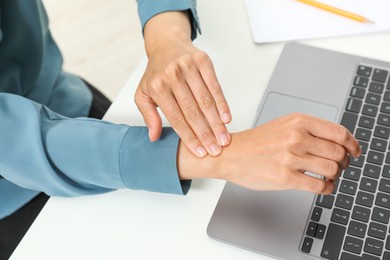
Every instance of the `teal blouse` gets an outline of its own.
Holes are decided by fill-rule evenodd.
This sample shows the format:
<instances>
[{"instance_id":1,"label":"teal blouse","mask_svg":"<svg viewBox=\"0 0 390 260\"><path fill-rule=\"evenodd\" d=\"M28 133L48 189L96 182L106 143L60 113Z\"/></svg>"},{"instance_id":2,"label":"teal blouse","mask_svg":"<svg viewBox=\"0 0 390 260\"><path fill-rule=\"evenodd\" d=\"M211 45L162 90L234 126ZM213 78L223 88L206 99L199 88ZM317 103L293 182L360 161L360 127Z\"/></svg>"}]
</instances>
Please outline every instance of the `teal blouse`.
<instances>
[{"instance_id":1,"label":"teal blouse","mask_svg":"<svg viewBox=\"0 0 390 260\"><path fill-rule=\"evenodd\" d=\"M51 196L77 196L101 193L123 188L138 189L179 194L185 194L190 186L190 181L179 181L176 165L178 137L171 128L164 128L161 138L158 142L152 143L148 140L148 130L144 127L133 127L87 118L92 98L90 91L78 77L63 71L61 54L48 29L48 19L41 0L0 0L0 192L0 219L9 215L25 204L42 191ZM142 27L150 18L159 13L171 10L187 10L191 13L192 35L195 39L198 28L198 20L195 0L138 0L138 10Z\"/></svg>"}]
</instances>

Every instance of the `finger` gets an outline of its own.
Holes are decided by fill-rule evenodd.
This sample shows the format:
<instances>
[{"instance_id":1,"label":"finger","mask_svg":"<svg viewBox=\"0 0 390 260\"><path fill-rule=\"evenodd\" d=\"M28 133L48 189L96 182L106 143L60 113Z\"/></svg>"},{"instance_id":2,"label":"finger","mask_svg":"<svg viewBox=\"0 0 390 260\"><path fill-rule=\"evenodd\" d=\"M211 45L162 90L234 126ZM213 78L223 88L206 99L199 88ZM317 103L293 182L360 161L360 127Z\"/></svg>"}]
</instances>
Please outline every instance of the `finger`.
<instances>
[{"instance_id":1,"label":"finger","mask_svg":"<svg viewBox=\"0 0 390 260\"><path fill-rule=\"evenodd\" d=\"M319 175L324 176L329 179L334 180L338 179L342 171L339 164L337 162L323 158L318 157L316 156L308 155L299 159L297 162L296 169L298 170L311 172Z\"/></svg>"},{"instance_id":2,"label":"finger","mask_svg":"<svg viewBox=\"0 0 390 260\"><path fill-rule=\"evenodd\" d=\"M142 93L141 93L137 91L136 96L136 104L138 108L142 115L146 125L147 125L149 132L149 139L153 142L158 140L161 134L162 128L162 121L160 116L157 110L157 106L152 100Z\"/></svg>"},{"instance_id":3,"label":"finger","mask_svg":"<svg viewBox=\"0 0 390 260\"><path fill-rule=\"evenodd\" d=\"M207 121L207 123L210 127L218 141L219 145L224 146L228 145L231 139L229 134L223 121L222 121L217 109L215 101L213 97L205 85L202 78L197 70L189 70L185 77L187 82L198 105ZM179 90L185 91L183 88Z\"/></svg>"},{"instance_id":4,"label":"finger","mask_svg":"<svg viewBox=\"0 0 390 260\"><path fill-rule=\"evenodd\" d=\"M183 113L186 120L195 134L197 136L201 143L207 150L209 154L215 156L219 155L222 151L221 147L218 143L212 130L206 120L193 95L193 94L187 84L183 81L179 81L177 86L173 86L173 93Z\"/></svg>"},{"instance_id":5,"label":"finger","mask_svg":"<svg viewBox=\"0 0 390 260\"><path fill-rule=\"evenodd\" d=\"M232 117L231 112L218 80L215 71L213 64L207 54L202 53L198 59L198 68L201 76L212 96L215 101L219 115L222 121L226 124L232 121Z\"/></svg>"},{"instance_id":6,"label":"finger","mask_svg":"<svg viewBox=\"0 0 390 260\"><path fill-rule=\"evenodd\" d=\"M334 183L330 180L326 180L307 175L303 173L299 172L297 172L291 176L289 183L289 189L294 189L299 190L306 191L319 194L329 194L333 191L334 187Z\"/></svg>"},{"instance_id":7,"label":"finger","mask_svg":"<svg viewBox=\"0 0 390 260\"><path fill-rule=\"evenodd\" d=\"M176 133L178 134L182 141L191 152L195 155L201 158L207 155L207 151L201 143L188 123L172 92L168 93L164 92L165 93L158 96L156 102L160 104L160 108Z\"/></svg>"},{"instance_id":8,"label":"finger","mask_svg":"<svg viewBox=\"0 0 390 260\"><path fill-rule=\"evenodd\" d=\"M313 117L312 116L312 120L310 124L306 124L307 128L312 135L334 142L339 144L343 146L347 151L351 155L356 157L361 155L361 151L360 146L358 141L354 137L346 128L338 124L321 119Z\"/></svg>"},{"instance_id":9,"label":"finger","mask_svg":"<svg viewBox=\"0 0 390 260\"><path fill-rule=\"evenodd\" d=\"M328 159L337 162L340 166L340 168L344 169L348 166L349 162L349 157L347 152L344 147L336 143L330 142L330 141L319 138L313 137L309 137L307 140L308 145L307 146L307 152L312 155Z\"/></svg>"}]
</instances>

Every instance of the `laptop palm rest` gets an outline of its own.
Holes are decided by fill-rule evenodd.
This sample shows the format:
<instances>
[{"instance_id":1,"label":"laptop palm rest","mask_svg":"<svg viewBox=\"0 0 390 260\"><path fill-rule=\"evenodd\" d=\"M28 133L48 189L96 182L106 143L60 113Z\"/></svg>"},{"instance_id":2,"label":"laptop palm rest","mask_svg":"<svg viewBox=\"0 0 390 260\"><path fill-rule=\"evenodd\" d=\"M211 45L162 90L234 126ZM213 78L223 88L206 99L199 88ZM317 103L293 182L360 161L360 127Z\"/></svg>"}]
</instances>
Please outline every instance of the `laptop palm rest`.
<instances>
[{"instance_id":1,"label":"laptop palm rest","mask_svg":"<svg viewBox=\"0 0 390 260\"><path fill-rule=\"evenodd\" d=\"M209 224L207 231L209 236L215 239L264 254L283 259L312 259L299 253L299 244L315 195L308 192L296 191L252 191L227 182L225 187ZM254 125L262 124L277 117L293 112L299 112L313 115L331 121L335 121L338 115L338 109L333 106L304 99L269 91L261 108L259 117Z\"/></svg>"}]
</instances>

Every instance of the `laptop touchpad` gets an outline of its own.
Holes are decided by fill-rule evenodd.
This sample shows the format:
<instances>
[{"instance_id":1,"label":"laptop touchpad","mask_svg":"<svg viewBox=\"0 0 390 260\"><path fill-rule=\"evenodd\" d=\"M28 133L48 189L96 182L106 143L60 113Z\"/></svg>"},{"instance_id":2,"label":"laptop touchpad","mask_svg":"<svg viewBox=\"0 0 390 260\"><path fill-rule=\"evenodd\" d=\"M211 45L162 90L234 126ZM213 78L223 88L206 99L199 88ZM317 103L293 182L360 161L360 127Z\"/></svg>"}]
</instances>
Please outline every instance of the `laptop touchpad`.
<instances>
[{"instance_id":1,"label":"laptop touchpad","mask_svg":"<svg viewBox=\"0 0 390 260\"><path fill-rule=\"evenodd\" d=\"M297 97L290 96L275 92L270 92L267 97L259 114L255 126L263 124L271 120L281 116L286 115L290 113L297 112L308 114L324 119L331 121L336 121L337 117L338 111L337 107L326 104L313 101Z\"/></svg>"}]
</instances>

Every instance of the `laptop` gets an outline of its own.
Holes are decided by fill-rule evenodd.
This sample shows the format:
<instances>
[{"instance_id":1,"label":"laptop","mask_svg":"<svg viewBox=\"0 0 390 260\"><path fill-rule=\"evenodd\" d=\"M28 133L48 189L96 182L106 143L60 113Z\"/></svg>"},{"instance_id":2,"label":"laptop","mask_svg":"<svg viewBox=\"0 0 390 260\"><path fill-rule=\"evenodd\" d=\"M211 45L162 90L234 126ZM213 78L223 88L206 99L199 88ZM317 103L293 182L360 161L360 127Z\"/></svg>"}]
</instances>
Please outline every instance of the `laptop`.
<instances>
[{"instance_id":1,"label":"laptop","mask_svg":"<svg viewBox=\"0 0 390 260\"><path fill-rule=\"evenodd\" d=\"M292 42L286 44L284 48L259 106L254 127L273 119L292 112L302 112L342 124L350 130L360 142L364 154L356 159L351 159L349 167L344 171L331 195L323 196L301 191L255 191L246 189L230 183L226 184L207 228L208 235L217 240L257 252L278 259L299 260L310 259L340 259L344 260L373 259L390 259L390 236L389 229L390 207L390 154L389 146L390 124L390 63L313 47L298 43Z\"/></svg>"}]
</instances>

